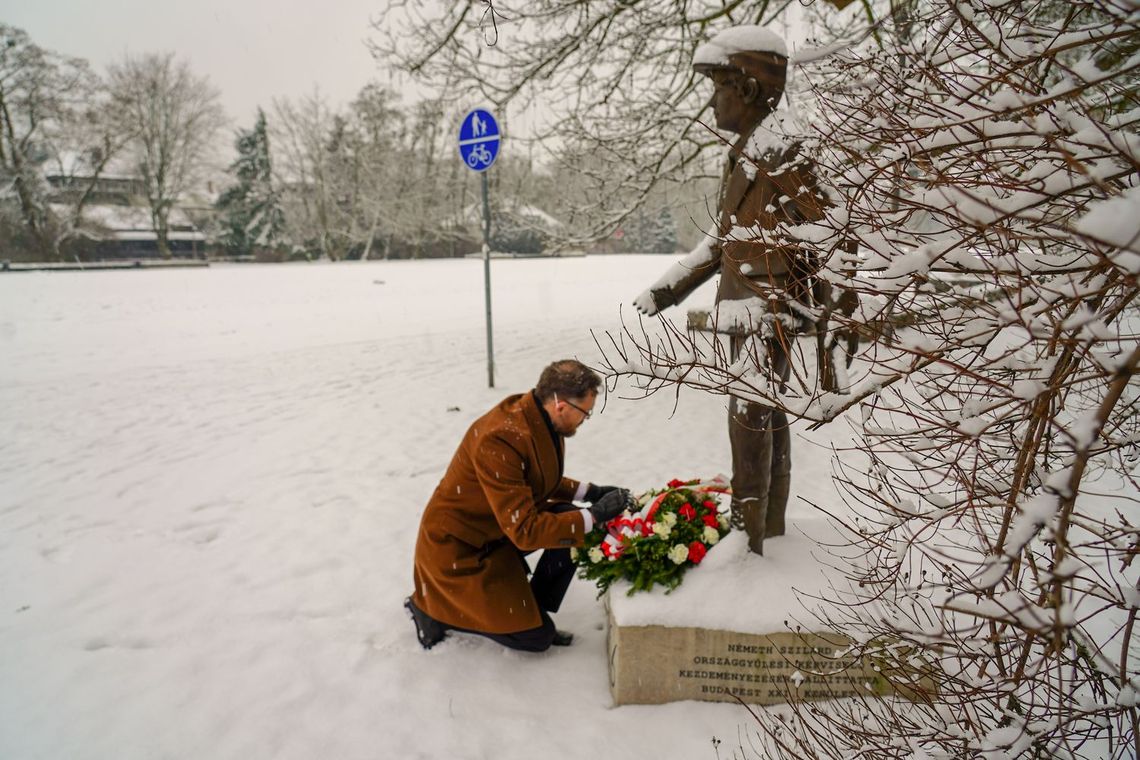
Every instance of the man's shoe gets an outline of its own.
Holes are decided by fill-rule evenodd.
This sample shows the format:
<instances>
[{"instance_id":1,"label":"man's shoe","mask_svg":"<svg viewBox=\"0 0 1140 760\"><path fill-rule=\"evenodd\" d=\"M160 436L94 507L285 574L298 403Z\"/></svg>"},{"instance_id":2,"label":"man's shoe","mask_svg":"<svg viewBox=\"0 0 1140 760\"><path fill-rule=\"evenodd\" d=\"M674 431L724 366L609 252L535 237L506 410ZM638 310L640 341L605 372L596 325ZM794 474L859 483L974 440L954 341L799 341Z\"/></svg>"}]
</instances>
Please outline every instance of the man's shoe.
<instances>
[{"instance_id":1,"label":"man's shoe","mask_svg":"<svg viewBox=\"0 0 1140 760\"><path fill-rule=\"evenodd\" d=\"M422 647L427 650L445 638L446 629L444 625L427 615L414 604L411 597L407 597L404 604L415 625L417 637Z\"/></svg>"},{"instance_id":2,"label":"man's shoe","mask_svg":"<svg viewBox=\"0 0 1140 760\"><path fill-rule=\"evenodd\" d=\"M574 637L573 633L562 631L556 629L552 642L552 646L571 646Z\"/></svg>"}]
</instances>

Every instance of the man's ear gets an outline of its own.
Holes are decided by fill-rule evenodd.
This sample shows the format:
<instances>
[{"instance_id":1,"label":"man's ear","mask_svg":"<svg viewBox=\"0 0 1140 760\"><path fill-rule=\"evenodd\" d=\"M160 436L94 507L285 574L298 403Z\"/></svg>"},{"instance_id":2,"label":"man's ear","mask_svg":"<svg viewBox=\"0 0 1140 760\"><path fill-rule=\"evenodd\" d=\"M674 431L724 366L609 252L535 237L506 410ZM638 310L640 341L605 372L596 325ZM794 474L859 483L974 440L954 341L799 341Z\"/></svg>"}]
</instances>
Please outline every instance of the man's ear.
<instances>
[{"instance_id":1,"label":"man's ear","mask_svg":"<svg viewBox=\"0 0 1140 760\"><path fill-rule=\"evenodd\" d=\"M739 91L742 99L746 104L751 104L757 101L760 95L760 86L757 80L751 77L746 77L740 82Z\"/></svg>"}]
</instances>

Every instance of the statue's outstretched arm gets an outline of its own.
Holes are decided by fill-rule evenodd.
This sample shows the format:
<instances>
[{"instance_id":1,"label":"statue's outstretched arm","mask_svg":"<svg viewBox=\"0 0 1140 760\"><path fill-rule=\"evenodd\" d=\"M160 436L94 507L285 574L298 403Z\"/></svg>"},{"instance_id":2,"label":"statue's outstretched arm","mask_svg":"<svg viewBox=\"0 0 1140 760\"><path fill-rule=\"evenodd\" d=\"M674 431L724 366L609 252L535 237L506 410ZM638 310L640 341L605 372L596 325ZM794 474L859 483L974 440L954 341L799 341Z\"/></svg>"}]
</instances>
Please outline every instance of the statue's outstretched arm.
<instances>
[{"instance_id":1,"label":"statue's outstretched arm","mask_svg":"<svg viewBox=\"0 0 1140 760\"><path fill-rule=\"evenodd\" d=\"M705 235L701 242L688 254L669 268L664 275L634 299L634 305L642 314L653 315L668 307L679 303L683 300L719 270L722 249L715 225Z\"/></svg>"}]
</instances>

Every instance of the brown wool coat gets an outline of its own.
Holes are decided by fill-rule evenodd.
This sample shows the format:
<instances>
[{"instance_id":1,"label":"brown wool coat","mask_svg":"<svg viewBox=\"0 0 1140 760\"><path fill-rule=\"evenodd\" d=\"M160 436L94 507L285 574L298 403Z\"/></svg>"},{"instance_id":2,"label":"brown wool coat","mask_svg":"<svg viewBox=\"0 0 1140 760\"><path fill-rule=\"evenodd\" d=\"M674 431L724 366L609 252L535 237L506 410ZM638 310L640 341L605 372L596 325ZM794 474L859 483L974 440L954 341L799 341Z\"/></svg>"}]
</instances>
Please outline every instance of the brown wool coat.
<instances>
[{"instance_id":1,"label":"brown wool coat","mask_svg":"<svg viewBox=\"0 0 1140 760\"><path fill-rule=\"evenodd\" d=\"M414 603L430 616L448 625L491 633L512 633L540 626L542 621L518 550L580 546L584 537L585 518L577 511L556 514L545 510L554 502L570 502L580 483L562 476L563 436L552 434L532 392L507 397L470 426L423 513L416 546L414 568Z\"/></svg>"}]
</instances>

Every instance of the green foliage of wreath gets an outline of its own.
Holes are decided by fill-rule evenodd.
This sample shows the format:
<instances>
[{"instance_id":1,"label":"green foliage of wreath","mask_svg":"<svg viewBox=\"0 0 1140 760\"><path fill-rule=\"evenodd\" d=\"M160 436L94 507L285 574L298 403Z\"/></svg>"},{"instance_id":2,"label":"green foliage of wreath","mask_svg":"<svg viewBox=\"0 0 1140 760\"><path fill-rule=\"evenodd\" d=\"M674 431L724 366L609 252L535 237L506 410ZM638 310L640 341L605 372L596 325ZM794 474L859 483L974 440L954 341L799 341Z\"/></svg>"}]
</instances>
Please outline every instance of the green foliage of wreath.
<instances>
[{"instance_id":1,"label":"green foliage of wreath","mask_svg":"<svg viewBox=\"0 0 1140 760\"><path fill-rule=\"evenodd\" d=\"M721 508L720 499L724 489L711 490L698 485L699 481L672 481L666 489L648 491L637 499L641 509L637 513L626 512L605 525L597 526L586 535L584 546L571 552L581 578L595 581L599 589L599 596L618 580L626 580L631 584L627 594L650 590L657 585L665 586L667 594L678 586L687 570L700 563L709 549L730 531L727 508Z\"/></svg>"}]
</instances>

